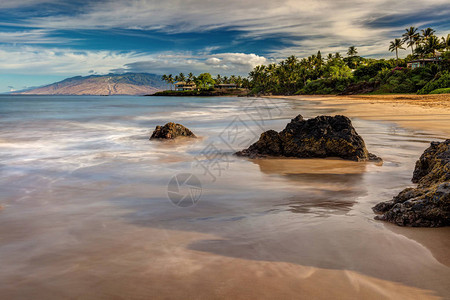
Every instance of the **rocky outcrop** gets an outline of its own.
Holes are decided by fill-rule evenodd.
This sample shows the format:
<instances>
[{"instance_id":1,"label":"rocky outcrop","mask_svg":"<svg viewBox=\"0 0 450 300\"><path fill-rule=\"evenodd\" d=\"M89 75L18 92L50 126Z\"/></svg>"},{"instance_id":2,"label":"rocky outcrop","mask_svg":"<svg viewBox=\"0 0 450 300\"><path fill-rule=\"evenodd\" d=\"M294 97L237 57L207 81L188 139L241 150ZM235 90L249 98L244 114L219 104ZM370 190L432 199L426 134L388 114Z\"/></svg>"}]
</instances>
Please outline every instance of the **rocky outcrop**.
<instances>
[{"instance_id":1,"label":"rocky outcrop","mask_svg":"<svg viewBox=\"0 0 450 300\"><path fill-rule=\"evenodd\" d=\"M367 151L364 141L357 133L351 123L350 119L341 115L333 116L319 116L315 118L306 120L299 114L296 118L292 119L283 131L279 132L272 130L262 133L259 140L247 149L237 152L236 155L254 158L270 156L297 157L298 158L314 158L337 157L345 159L358 161L375 160L380 161L381 159Z\"/></svg>"},{"instance_id":2,"label":"rocky outcrop","mask_svg":"<svg viewBox=\"0 0 450 300\"><path fill-rule=\"evenodd\" d=\"M414 171L412 181L418 184L416 188L406 188L390 201L383 202L376 205L373 209L376 213L382 213L374 218L391 222L401 226L426 227L450 226L450 138L444 142L432 142L430 147L425 151L417 162Z\"/></svg>"},{"instance_id":3,"label":"rocky outcrop","mask_svg":"<svg viewBox=\"0 0 450 300\"><path fill-rule=\"evenodd\" d=\"M150 140L155 139L173 139L179 137L187 137L196 138L195 134L187 128L180 124L170 122L162 126L156 126L155 130L150 138Z\"/></svg>"}]
</instances>

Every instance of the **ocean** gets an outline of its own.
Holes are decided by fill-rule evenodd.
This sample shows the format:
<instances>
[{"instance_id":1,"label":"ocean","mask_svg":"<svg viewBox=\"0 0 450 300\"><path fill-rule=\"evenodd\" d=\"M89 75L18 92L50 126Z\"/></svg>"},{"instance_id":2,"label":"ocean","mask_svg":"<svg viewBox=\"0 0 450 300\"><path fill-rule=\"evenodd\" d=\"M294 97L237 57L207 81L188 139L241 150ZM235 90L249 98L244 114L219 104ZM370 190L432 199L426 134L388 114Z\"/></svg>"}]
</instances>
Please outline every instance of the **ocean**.
<instances>
[{"instance_id":1,"label":"ocean","mask_svg":"<svg viewBox=\"0 0 450 300\"><path fill-rule=\"evenodd\" d=\"M326 298L325 289L335 289L344 295L397 298L407 295L409 299L449 295L450 268L433 253L435 242L449 233L448 229L421 229L401 228L375 220L371 207L379 202L388 200L409 185L415 162L431 140L443 140L438 134L403 128L393 123L352 118L353 125L366 142L369 151L383 158L384 164L350 162L338 159L248 159L232 155L257 140L262 132L269 129L282 130L291 119L300 114L307 118L323 114L340 114L339 109L325 109L318 102L281 99L235 97L41 96L0 95L0 295L6 299L84 299L253 298L294 297L300 293L306 297ZM154 128L169 122L180 123L194 132L199 138L168 141L148 140Z\"/></svg>"}]
</instances>

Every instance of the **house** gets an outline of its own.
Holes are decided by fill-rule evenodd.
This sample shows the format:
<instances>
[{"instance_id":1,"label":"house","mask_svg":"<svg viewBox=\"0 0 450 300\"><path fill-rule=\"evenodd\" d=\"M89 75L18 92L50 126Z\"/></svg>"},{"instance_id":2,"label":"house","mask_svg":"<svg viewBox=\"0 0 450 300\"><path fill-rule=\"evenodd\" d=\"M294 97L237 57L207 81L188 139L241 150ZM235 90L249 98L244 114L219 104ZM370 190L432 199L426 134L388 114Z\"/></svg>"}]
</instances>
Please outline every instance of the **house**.
<instances>
[{"instance_id":1,"label":"house","mask_svg":"<svg viewBox=\"0 0 450 300\"><path fill-rule=\"evenodd\" d=\"M419 59L411 61L407 63L407 67L413 69L420 67L423 67L427 65L433 64L437 64L441 61L437 58L428 58L426 59Z\"/></svg>"},{"instance_id":2,"label":"house","mask_svg":"<svg viewBox=\"0 0 450 300\"><path fill-rule=\"evenodd\" d=\"M196 84L193 82L189 82L189 83L182 81L175 83L175 90L178 91L189 91L196 90L197 88Z\"/></svg>"},{"instance_id":3,"label":"house","mask_svg":"<svg viewBox=\"0 0 450 300\"><path fill-rule=\"evenodd\" d=\"M230 84L215 84L214 86L215 88L224 89L236 89L238 87L237 84L232 83Z\"/></svg>"}]
</instances>

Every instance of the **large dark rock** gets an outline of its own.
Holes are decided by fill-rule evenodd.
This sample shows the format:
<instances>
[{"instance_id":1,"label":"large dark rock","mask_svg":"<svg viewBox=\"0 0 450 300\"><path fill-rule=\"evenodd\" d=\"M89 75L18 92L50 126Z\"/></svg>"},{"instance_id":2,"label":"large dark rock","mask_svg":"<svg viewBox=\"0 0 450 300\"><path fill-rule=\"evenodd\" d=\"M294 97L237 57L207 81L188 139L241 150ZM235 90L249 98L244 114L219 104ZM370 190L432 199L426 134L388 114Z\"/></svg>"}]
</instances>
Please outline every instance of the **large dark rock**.
<instances>
[{"instance_id":1,"label":"large dark rock","mask_svg":"<svg viewBox=\"0 0 450 300\"><path fill-rule=\"evenodd\" d=\"M376 212L382 215L374 217L377 219L391 222L401 226L426 227L450 226L450 138L444 142L432 142L430 147L426 149L416 164L412 180L414 183L418 183L417 188L408 188L399 193L393 200L379 203L372 209Z\"/></svg>"},{"instance_id":2,"label":"large dark rock","mask_svg":"<svg viewBox=\"0 0 450 300\"><path fill-rule=\"evenodd\" d=\"M329 116L319 116L315 118L306 120L299 114L296 118L292 119L283 131L279 132L272 130L262 133L259 140L247 149L237 152L236 155L253 158L271 156L276 156L306 158L340 157L340 158L358 161L373 160L382 160L367 151L364 141L356 132L349 118L339 115L333 117Z\"/></svg>"},{"instance_id":3,"label":"large dark rock","mask_svg":"<svg viewBox=\"0 0 450 300\"><path fill-rule=\"evenodd\" d=\"M173 139L179 137L190 137L194 138L196 137L193 132L192 132L187 128L180 124L172 123L174 122L170 122L162 126L156 126L155 130L150 138L150 140L155 139Z\"/></svg>"}]
</instances>

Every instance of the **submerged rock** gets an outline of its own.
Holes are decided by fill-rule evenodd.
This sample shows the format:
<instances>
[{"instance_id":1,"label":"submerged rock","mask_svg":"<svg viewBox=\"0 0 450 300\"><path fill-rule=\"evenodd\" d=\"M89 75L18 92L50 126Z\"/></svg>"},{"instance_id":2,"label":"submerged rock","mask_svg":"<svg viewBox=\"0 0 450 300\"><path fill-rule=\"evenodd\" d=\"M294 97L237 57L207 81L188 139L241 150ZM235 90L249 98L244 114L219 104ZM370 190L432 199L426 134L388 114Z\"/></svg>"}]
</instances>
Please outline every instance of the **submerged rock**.
<instances>
[{"instance_id":1,"label":"submerged rock","mask_svg":"<svg viewBox=\"0 0 450 300\"><path fill-rule=\"evenodd\" d=\"M196 138L196 137L192 131L180 124L170 122L162 126L156 126L155 130L150 138L150 140L155 139L173 139L179 137L189 137Z\"/></svg>"},{"instance_id":2,"label":"submerged rock","mask_svg":"<svg viewBox=\"0 0 450 300\"><path fill-rule=\"evenodd\" d=\"M357 133L351 123L350 119L341 115L333 116L319 116L315 118L306 120L299 114L296 118L292 119L283 131L279 132L272 130L262 133L259 140L247 149L237 152L236 155L241 156L246 156L253 158L271 156L276 156L306 158L314 158L337 157L350 160L361 161L372 160L381 161L381 159L367 151L364 141Z\"/></svg>"},{"instance_id":3,"label":"submerged rock","mask_svg":"<svg viewBox=\"0 0 450 300\"><path fill-rule=\"evenodd\" d=\"M401 226L426 227L450 226L450 138L444 142L432 142L430 147L426 149L416 164L412 180L413 182L418 184L416 188L407 188L402 191L390 201L382 202L373 207L374 212L382 214L374 218L378 220L388 221Z\"/></svg>"}]
</instances>

